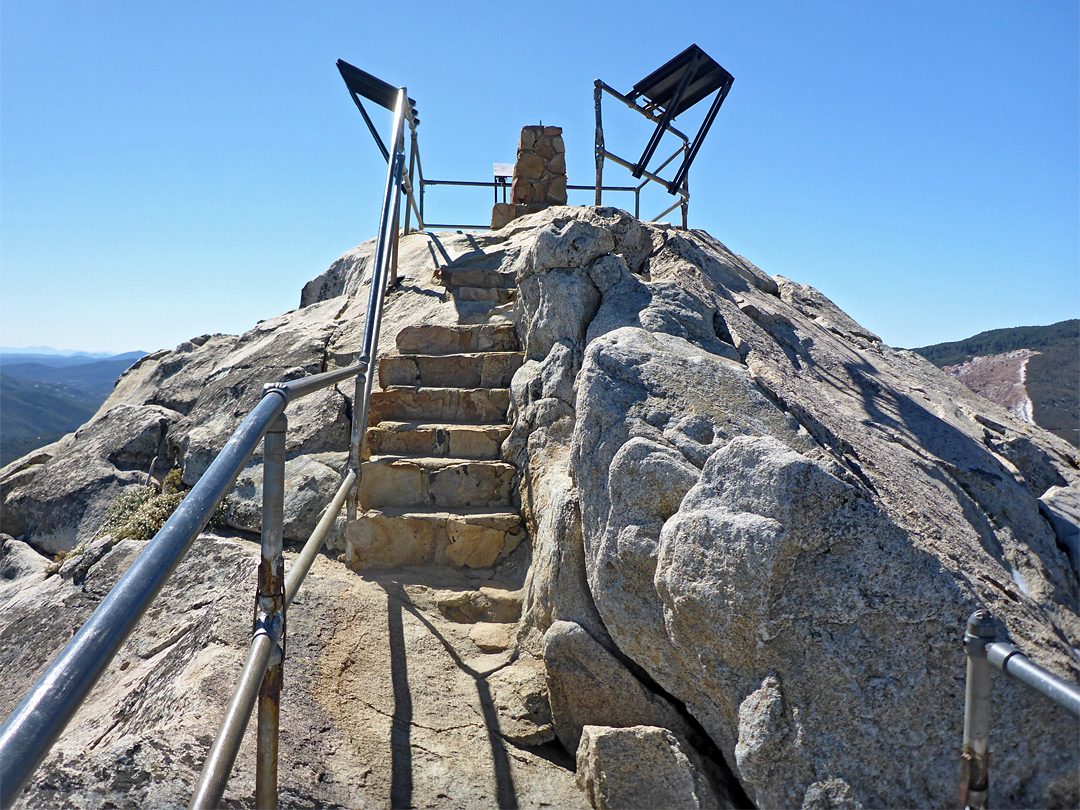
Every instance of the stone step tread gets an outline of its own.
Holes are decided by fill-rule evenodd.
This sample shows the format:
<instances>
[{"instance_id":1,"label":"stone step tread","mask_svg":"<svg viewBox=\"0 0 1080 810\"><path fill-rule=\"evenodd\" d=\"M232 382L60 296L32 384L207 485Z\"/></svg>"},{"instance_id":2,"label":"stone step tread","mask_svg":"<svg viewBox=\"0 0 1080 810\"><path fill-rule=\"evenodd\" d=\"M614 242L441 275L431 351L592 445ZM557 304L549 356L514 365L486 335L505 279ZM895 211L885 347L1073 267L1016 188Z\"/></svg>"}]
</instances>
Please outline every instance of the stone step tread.
<instances>
[{"instance_id":1,"label":"stone step tread","mask_svg":"<svg viewBox=\"0 0 1080 810\"><path fill-rule=\"evenodd\" d=\"M370 421L376 425L384 420L477 423L492 423L506 420L510 402L508 388L446 388L415 386L390 386L381 391L373 392L371 399Z\"/></svg>"},{"instance_id":2,"label":"stone step tread","mask_svg":"<svg viewBox=\"0 0 1080 810\"><path fill-rule=\"evenodd\" d=\"M500 289L510 289L516 287L516 274L511 272L473 267L464 267L460 268L446 267L439 272L443 283L447 286L487 288Z\"/></svg>"},{"instance_id":3,"label":"stone step tread","mask_svg":"<svg viewBox=\"0 0 1080 810\"><path fill-rule=\"evenodd\" d=\"M503 507L463 507L451 509L439 507L405 506L384 506L369 508L357 517L358 521L370 516L381 516L389 518L405 518L423 520L452 520L461 522L515 525L520 524L522 520L521 514L516 510Z\"/></svg>"},{"instance_id":4,"label":"stone step tread","mask_svg":"<svg viewBox=\"0 0 1080 810\"><path fill-rule=\"evenodd\" d=\"M413 386L436 387L443 386L491 388L508 386L514 373L524 362L524 353L517 351L490 351L441 354L409 353L389 355L380 359L379 372L379 382L384 389L393 386Z\"/></svg>"},{"instance_id":5,"label":"stone step tread","mask_svg":"<svg viewBox=\"0 0 1080 810\"><path fill-rule=\"evenodd\" d=\"M460 301L487 302L497 304L505 304L516 299L516 288L483 287L449 284L452 295Z\"/></svg>"},{"instance_id":6,"label":"stone step tread","mask_svg":"<svg viewBox=\"0 0 1080 810\"><path fill-rule=\"evenodd\" d=\"M461 325L414 325L404 327L396 336L396 344L400 353L455 354L464 352L511 351L518 349L516 330L512 324L500 324L480 323Z\"/></svg>"},{"instance_id":7,"label":"stone step tread","mask_svg":"<svg viewBox=\"0 0 1080 810\"><path fill-rule=\"evenodd\" d=\"M450 361L454 358L471 359L476 359L492 357L499 358L504 357L509 358L524 357L524 352L517 350L492 350L490 351L466 351L447 354L436 354L420 352L403 352L387 355L381 358L380 362L396 358L430 359L436 361Z\"/></svg>"},{"instance_id":8,"label":"stone step tread","mask_svg":"<svg viewBox=\"0 0 1080 810\"><path fill-rule=\"evenodd\" d=\"M505 507L437 507L395 506L370 509L346 526L346 563L355 571L386 569L417 565L433 565L474 568L492 566L512 551L526 535L519 513Z\"/></svg>"},{"instance_id":9,"label":"stone step tread","mask_svg":"<svg viewBox=\"0 0 1080 810\"><path fill-rule=\"evenodd\" d=\"M365 456L396 455L444 456L465 459L500 459L503 442L511 432L511 426L505 423L447 423L410 421L384 421L368 428L365 437Z\"/></svg>"},{"instance_id":10,"label":"stone step tread","mask_svg":"<svg viewBox=\"0 0 1080 810\"><path fill-rule=\"evenodd\" d=\"M442 392L486 392L494 393L509 392L509 387L465 387L443 386L405 385L392 385L384 388L380 391L373 392L372 396L379 393L404 392L415 392L420 393L429 392L433 393Z\"/></svg>"},{"instance_id":11,"label":"stone step tread","mask_svg":"<svg viewBox=\"0 0 1080 810\"><path fill-rule=\"evenodd\" d=\"M504 431L508 435L513 426L504 422L484 422L464 421L460 422L444 421L437 422L400 420L384 420L375 425L369 426L368 430L379 428L397 432L421 430L437 430L441 429L454 430L476 429L485 431L494 430Z\"/></svg>"},{"instance_id":12,"label":"stone step tread","mask_svg":"<svg viewBox=\"0 0 1080 810\"><path fill-rule=\"evenodd\" d=\"M394 455L377 457L361 464L357 493L360 504L365 508L385 506L437 506L445 509L508 505L512 502L516 470L514 466L498 460L470 459L449 459L438 457L407 457Z\"/></svg>"},{"instance_id":13,"label":"stone step tread","mask_svg":"<svg viewBox=\"0 0 1080 810\"><path fill-rule=\"evenodd\" d=\"M425 469L438 470L460 465L491 467L512 471L516 469L512 464L496 459L478 459L462 457L426 456L419 456L399 454L384 454L369 457L363 464L374 464L391 465L396 464L417 466Z\"/></svg>"}]
</instances>

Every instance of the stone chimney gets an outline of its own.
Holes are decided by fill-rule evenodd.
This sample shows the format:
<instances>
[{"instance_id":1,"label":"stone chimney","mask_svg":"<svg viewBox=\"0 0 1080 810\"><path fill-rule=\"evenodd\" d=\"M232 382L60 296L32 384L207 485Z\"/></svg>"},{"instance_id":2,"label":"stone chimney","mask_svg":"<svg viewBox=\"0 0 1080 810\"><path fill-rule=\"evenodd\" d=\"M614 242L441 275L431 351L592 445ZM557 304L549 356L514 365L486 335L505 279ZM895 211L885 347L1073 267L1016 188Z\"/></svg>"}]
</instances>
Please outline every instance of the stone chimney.
<instances>
[{"instance_id":1,"label":"stone chimney","mask_svg":"<svg viewBox=\"0 0 1080 810\"><path fill-rule=\"evenodd\" d=\"M496 203L493 209L491 228L498 229L520 216L542 210L552 205L567 205L565 151L561 127L536 125L522 127L520 136L511 189L511 203Z\"/></svg>"}]
</instances>

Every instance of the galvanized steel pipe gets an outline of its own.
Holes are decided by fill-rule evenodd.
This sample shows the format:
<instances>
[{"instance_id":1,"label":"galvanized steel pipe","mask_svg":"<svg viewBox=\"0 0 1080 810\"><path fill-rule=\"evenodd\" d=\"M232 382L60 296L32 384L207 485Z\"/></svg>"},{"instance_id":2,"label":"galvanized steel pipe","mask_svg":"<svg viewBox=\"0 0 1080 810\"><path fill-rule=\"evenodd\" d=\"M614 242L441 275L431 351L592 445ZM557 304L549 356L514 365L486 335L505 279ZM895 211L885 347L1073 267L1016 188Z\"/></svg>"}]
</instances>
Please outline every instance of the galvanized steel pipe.
<instances>
[{"instance_id":1,"label":"galvanized steel pipe","mask_svg":"<svg viewBox=\"0 0 1080 810\"><path fill-rule=\"evenodd\" d=\"M288 402L322 389L339 382L354 378L359 374L363 374L367 369L367 361L362 357L358 362L349 366L286 382L268 384L263 390L275 390L285 392Z\"/></svg>"},{"instance_id":2,"label":"galvanized steel pipe","mask_svg":"<svg viewBox=\"0 0 1080 810\"><path fill-rule=\"evenodd\" d=\"M256 625L268 623L276 631L277 643L268 662L260 691L257 737L256 782L255 805L260 810L273 810L277 805L277 780L280 698L282 683L282 670L287 632L283 546L283 527L287 418L282 413L267 432L264 441L263 463L261 556L256 601Z\"/></svg>"},{"instance_id":3,"label":"galvanized steel pipe","mask_svg":"<svg viewBox=\"0 0 1080 810\"><path fill-rule=\"evenodd\" d=\"M986 807L988 788L988 743L990 719L990 673L986 655L986 646L995 636L994 621L987 610L978 610L969 618L964 639L964 647L967 657L967 667L962 764L959 807L975 810Z\"/></svg>"},{"instance_id":4,"label":"galvanized steel pipe","mask_svg":"<svg viewBox=\"0 0 1080 810\"><path fill-rule=\"evenodd\" d=\"M235 688L220 728L203 767L197 787L189 805L189 810L215 810L220 807L225 788L240 747L251 714L257 700L262 679L271 656L277 649L277 639L264 629L254 635L245 665Z\"/></svg>"},{"instance_id":5,"label":"galvanized steel pipe","mask_svg":"<svg viewBox=\"0 0 1080 810\"><path fill-rule=\"evenodd\" d=\"M987 662L1010 677L1023 683L1049 698L1075 715L1080 716L1080 689L1059 678L1031 661L1024 654L1008 643L1002 642L993 642L986 645Z\"/></svg>"},{"instance_id":6,"label":"galvanized steel pipe","mask_svg":"<svg viewBox=\"0 0 1080 810\"><path fill-rule=\"evenodd\" d=\"M234 433L204 475L74 637L69 642L0 729L0 807L11 804L164 585L225 496L271 423L285 410L285 397L278 393L267 393Z\"/></svg>"},{"instance_id":7,"label":"galvanized steel pipe","mask_svg":"<svg viewBox=\"0 0 1080 810\"><path fill-rule=\"evenodd\" d=\"M316 557L323 545L326 536L332 528L339 513L347 497L352 491L357 479L355 472L349 471L307 542L290 569L285 582L285 599L286 609L290 606Z\"/></svg>"}]
</instances>

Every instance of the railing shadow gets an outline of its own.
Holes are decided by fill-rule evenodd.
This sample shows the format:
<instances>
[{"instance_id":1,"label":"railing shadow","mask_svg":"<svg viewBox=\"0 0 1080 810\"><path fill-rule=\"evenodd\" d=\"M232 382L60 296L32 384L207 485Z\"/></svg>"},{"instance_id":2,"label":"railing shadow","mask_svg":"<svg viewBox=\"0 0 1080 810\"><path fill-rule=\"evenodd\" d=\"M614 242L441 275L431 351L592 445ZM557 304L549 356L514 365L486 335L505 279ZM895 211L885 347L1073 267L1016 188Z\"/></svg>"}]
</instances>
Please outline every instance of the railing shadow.
<instances>
[{"instance_id":1,"label":"railing shadow","mask_svg":"<svg viewBox=\"0 0 1080 810\"><path fill-rule=\"evenodd\" d=\"M404 637L403 616L400 602L388 594L387 611L388 633L390 652L391 678L394 701L391 726L391 798L391 808L412 808L413 781L411 739L411 730L413 718L413 704L408 682L408 663Z\"/></svg>"},{"instance_id":2,"label":"railing shadow","mask_svg":"<svg viewBox=\"0 0 1080 810\"><path fill-rule=\"evenodd\" d=\"M395 702L392 720L391 765L391 806L395 808L407 808L412 806L413 782L412 771L411 730L413 715L413 705L408 683L408 667L404 636L403 611L407 612L423 624L444 648L459 669L474 680L491 750L498 807L508 810L516 810L519 806L508 754L499 730L500 724L486 675L467 665L454 647L424 615L416 608L400 583L382 582L388 601L388 622L393 691Z\"/></svg>"}]
</instances>

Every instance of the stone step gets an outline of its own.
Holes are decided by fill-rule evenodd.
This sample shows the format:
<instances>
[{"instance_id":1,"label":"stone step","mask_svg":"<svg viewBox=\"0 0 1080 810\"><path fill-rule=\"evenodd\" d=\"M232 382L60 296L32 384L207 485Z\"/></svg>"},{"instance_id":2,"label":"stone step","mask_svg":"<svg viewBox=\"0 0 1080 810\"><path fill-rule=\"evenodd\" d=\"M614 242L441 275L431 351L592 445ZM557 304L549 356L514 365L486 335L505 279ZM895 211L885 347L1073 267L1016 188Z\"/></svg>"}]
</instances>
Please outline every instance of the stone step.
<instances>
[{"instance_id":1,"label":"stone step","mask_svg":"<svg viewBox=\"0 0 1080 810\"><path fill-rule=\"evenodd\" d=\"M361 477L357 492L360 505L365 509L393 506L441 507L445 508L510 506L516 467L502 461L431 457L374 456L360 466Z\"/></svg>"},{"instance_id":2,"label":"stone step","mask_svg":"<svg viewBox=\"0 0 1080 810\"><path fill-rule=\"evenodd\" d=\"M375 425L383 421L419 421L437 423L500 423L505 422L509 404L509 388L451 388L392 386L386 389L372 393L370 402L369 423Z\"/></svg>"},{"instance_id":3,"label":"stone step","mask_svg":"<svg viewBox=\"0 0 1080 810\"><path fill-rule=\"evenodd\" d=\"M507 388L515 371L521 366L524 356L522 352L480 352L478 353L426 355L407 354L386 356L379 363L379 381L381 387L398 386L457 387L466 388Z\"/></svg>"},{"instance_id":4,"label":"stone step","mask_svg":"<svg viewBox=\"0 0 1080 810\"><path fill-rule=\"evenodd\" d=\"M366 457L382 455L412 455L432 457L450 457L468 459L499 459L502 443L511 431L511 426L504 424L447 424L393 421L384 421L379 424L368 428L365 437L365 453Z\"/></svg>"},{"instance_id":5,"label":"stone step","mask_svg":"<svg viewBox=\"0 0 1080 810\"><path fill-rule=\"evenodd\" d=\"M415 565L447 565L478 568L491 566L511 552L525 536L519 513L506 509L489 509L447 510L387 507L367 511L348 524L346 531L346 562L353 570L360 571Z\"/></svg>"},{"instance_id":6,"label":"stone step","mask_svg":"<svg viewBox=\"0 0 1080 810\"><path fill-rule=\"evenodd\" d=\"M451 286L451 292L458 301L481 302L487 302L495 304L504 304L516 300L516 289L494 288L467 286Z\"/></svg>"},{"instance_id":7,"label":"stone step","mask_svg":"<svg viewBox=\"0 0 1080 810\"><path fill-rule=\"evenodd\" d=\"M515 273L480 267L459 267L449 266L441 269L439 274L445 286L458 287L470 287L504 289L511 289L516 287Z\"/></svg>"},{"instance_id":8,"label":"stone step","mask_svg":"<svg viewBox=\"0 0 1080 810\"><path fill-rule=\"evenodd\" d=\"M453 354L469 352L500 352L515 351L519 348L516 333L513 324L472 324L447 326L439 325L419 325L407 326L400 331L396 339L398 351L403 354Z\"/></svg>"}]
</instances>

